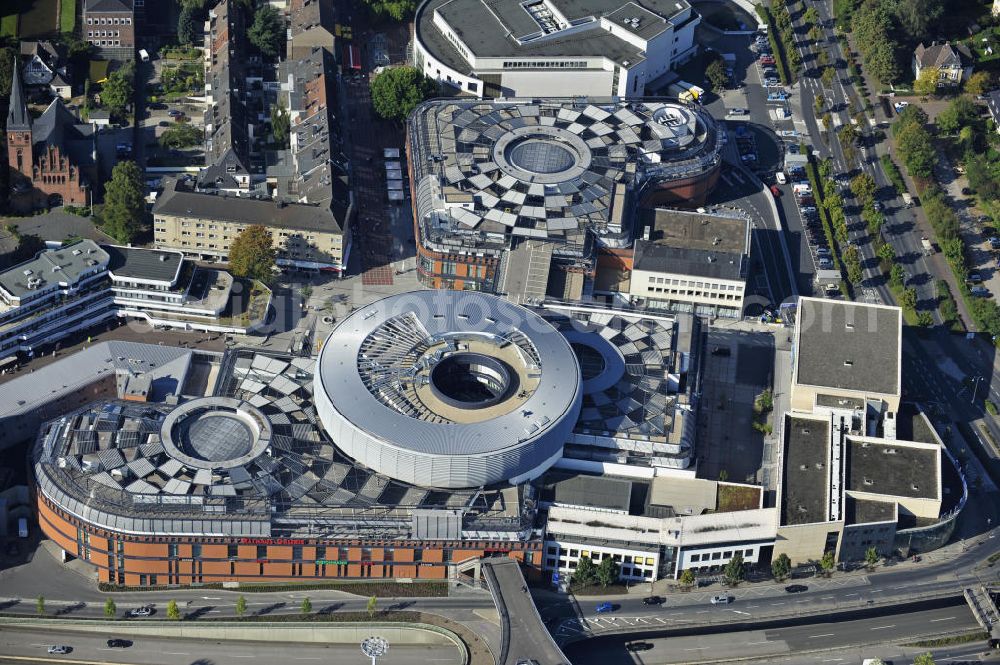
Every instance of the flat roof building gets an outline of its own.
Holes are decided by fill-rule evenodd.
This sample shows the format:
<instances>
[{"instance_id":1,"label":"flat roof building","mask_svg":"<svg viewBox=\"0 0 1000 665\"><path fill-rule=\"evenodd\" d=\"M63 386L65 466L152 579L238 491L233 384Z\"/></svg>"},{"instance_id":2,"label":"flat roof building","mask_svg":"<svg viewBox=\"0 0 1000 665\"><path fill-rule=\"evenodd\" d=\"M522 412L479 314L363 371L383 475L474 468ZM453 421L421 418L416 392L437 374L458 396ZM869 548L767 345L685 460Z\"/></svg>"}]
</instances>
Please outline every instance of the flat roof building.
<instances>
[{"instance_id":1,"label":"flat roof building","mask_svg":"<svg viewBox=\"0 0 1000 665\"><path fill-rule=\"evenodd\" d=\"M633 303L652 309L693 312L702 315L738 318L742 316L750 251L750 222L745 216L734 212L731 216L674 210L657 209L644 211L639 215L643 226L642 236L635 241L628 293Z\"/></svg>"},{"instance_id":2,"label":"flat roof building","mask_svg":"<svg viewBox=\"0 0 1000 665\"><path fill-rule=\"evenodd\" d=\"M899 308L812 298L801 298L797 309L792 394L792 409L810 411L823 395L884 401L890 411L899 411L901 391L902 318Z\"/></svg>"},{"instance_id":3,"label":"flat roof building","mask_svg":"<svg viewBox=\"0 0 1000 665\"><path fill-rule=\"evenodd\" d=\"M596 97L638 97L647 94L647 85L697 53L694 33L701 19L686 1L646 0L642 2L615 0L534 0L530 2L470 0L426 0L416 9L414 63L424 74L468 94L486 98L591 96Z\"/></svg>"}]
</instances>

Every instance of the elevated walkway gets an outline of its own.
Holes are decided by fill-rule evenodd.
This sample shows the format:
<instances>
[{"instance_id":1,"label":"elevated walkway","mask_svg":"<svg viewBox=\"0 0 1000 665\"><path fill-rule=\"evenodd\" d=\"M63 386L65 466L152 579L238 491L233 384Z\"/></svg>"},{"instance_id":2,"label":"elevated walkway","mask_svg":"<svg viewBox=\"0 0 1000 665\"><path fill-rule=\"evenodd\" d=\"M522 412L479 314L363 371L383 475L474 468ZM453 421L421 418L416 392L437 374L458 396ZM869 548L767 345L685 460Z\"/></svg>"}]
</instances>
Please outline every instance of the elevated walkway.
<instances>
[{"instance_id":1,"label":"elevated walkway","mask_svg":"<svg viewBox=\"0 0 1000 665\"><path fill-rule=\"evenodd\" d=\"M510 558L491 558L482 560L481 568L500 615L502 631L502 643L500 653L497 658L497 665L515 665L522 661L531 661L533 665L570 665L568 661L543 623L531 597L518 563Z\"/></svg>"}]
</instances>

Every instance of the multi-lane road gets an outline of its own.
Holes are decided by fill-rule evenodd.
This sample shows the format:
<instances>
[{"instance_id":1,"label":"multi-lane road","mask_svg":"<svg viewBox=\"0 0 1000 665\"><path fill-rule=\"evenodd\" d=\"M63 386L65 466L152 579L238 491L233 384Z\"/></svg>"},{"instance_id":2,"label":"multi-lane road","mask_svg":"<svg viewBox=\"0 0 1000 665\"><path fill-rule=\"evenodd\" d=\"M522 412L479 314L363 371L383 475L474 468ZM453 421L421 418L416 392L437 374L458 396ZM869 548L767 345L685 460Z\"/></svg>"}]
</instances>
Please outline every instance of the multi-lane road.
<instances>
[{"instance_id":1,"label":"multi-lane road","mask_svg":"<svg viewBox=\"0 0 1000 665\"><path fill-rule=\"evenodd\" d=\"M315 663L346 665L366 665L369 661L356 644L295 643L293 647L284 642L260 642L233 640L203 640L178 637L132 637L111 631L101 634L85 633L49 628L42 630L3 626L0 631L0 663L63 662L105 664L166 665L247 665L260 664L308 665ZM455 646L391 645L386 655L378 659L379 665L464 665L462 655ZM49 655L46 650L52 645L64 645L73 648L68 655ZM125 648L113 648L106 645L109 638L132 640L132 646Z\"/></svg>"}]
</instances>

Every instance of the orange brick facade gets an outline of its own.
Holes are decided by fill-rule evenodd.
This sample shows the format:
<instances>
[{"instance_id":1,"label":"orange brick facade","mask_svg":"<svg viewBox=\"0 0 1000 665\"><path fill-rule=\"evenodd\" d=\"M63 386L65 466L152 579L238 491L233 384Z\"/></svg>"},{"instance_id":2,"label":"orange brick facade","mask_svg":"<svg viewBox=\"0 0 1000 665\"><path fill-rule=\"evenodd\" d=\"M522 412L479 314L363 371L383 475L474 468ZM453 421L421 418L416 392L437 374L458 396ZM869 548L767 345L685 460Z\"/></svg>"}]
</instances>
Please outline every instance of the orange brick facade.
<instances>
[{"instance_id":1,"label":"orange brick facade","mask_svg":"<svg viewBox=\"0 0 1000 665\"><path fill-rule=\"evenodd\" d=\"M18 212L54 205L86 206L86 190L82 183L79 168L73 164L67 156L63 155L58 146L46 145L38 157L34 159L32 147L32 133L28 131L9 131L8 135L8 152L11 183L15 190L11 200L12 205Z\"/></svg>"},{"instance_id":2,"label":"orange brick facade","mask_svg":"<svg viewBox=\"0 0 1000 665\"><path fill-rule=\"evenodd\" d=\"M538 575L541 563L541 543L469 542L421 542L403 541L290 539L279 538L155 537L118 534L99 529L67 515L38 494L37 510L40 529L70 555L89 562L96 567L102 582L132 586L182 585L242 581L276 582L345 579L405 579L440 580L448 578L449 564L500 553L525 563L528 574Z\"/></svg>"}]
</instances>

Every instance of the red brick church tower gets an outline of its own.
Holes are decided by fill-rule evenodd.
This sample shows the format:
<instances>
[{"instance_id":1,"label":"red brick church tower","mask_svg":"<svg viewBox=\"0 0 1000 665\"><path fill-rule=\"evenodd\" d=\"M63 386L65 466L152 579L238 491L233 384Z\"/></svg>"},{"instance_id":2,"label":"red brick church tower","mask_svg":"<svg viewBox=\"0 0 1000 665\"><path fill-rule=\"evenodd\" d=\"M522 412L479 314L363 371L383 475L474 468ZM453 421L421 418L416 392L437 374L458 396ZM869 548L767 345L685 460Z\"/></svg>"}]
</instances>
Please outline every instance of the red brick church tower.
<instances>
[{"instance_id":1,"label":"red brick church tower","mask_svg":"<svg viewBox=\"0 0 1000 665\"><path fill-rule=\"evenodd\" d=\"M51 205L64 204L82 206L86 204L86 191L81 182L79 168L71 162L63 147L46 141L37 160L34 154L34 136L31 118L27 110L18 66L15 64L6 126L8 158L11 191L10 202L13 209L22 212ZM73 119L60 100L56 98L43 115L43 119L50 115L48 124L64 122Z\"/></svg>"}]
</instances>

